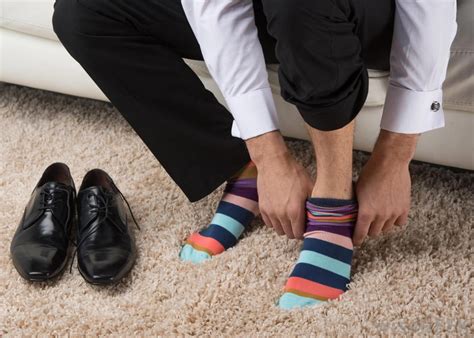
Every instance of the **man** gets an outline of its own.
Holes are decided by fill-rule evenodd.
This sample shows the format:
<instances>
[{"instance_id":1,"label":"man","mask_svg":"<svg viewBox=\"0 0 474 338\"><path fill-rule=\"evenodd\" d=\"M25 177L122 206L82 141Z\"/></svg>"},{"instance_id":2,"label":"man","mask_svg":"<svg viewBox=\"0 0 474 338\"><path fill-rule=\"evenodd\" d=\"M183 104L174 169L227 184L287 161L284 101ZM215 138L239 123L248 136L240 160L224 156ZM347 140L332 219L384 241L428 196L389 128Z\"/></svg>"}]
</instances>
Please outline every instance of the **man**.
<instances>
[{"instance_id":1,"label":"man","mask_svg":"<svg viewBox=\"0 0 474 338\"><path fill-rule=\"evenodd\" d=\"M441 89L449 57L449 48L456 31L456 0L387 0L377 1L331 0L310 1L298 0L149 0L137 2L126 0L56 0L53 22L55 31L68 51L83 67L129 122L191 201L199 200L227 180L228 184L215 216L208 228L191 236L180 253L181 259L200 262L236 244L246 226L259 212L266 224L273 227L278 234L304 240L301 255L287 283L279 304L283 309L315 304L338 297L349 282L353 244L360 245L366 236L376 236L406 222L410 203L410 178L408 165L414 153L419 134L444 126ZM363 169L354 189L352 181L352 155L353 121L366 100L368 85L367 68L391 69L391 77L379 137L371 157ZM297 106L306 123L316 151L317 177L314 184L303 168L291 157L278 130L278 122L264 63L280 63L279 75L283 98ZM230 113L203 86L198 78L183 61L182 57L205 60L209 70L225 97Z\"/></svg>"}]
</instances>

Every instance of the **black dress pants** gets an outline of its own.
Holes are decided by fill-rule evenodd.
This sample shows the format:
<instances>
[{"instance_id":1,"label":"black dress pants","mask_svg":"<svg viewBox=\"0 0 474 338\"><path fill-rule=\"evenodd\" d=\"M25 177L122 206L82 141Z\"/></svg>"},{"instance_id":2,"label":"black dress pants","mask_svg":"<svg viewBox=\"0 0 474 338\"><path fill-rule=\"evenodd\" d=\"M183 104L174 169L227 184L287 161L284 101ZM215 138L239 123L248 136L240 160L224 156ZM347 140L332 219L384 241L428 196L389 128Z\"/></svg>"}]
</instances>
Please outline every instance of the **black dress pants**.
<instances>
[{"instance_id":1,"label":"black dress pants","mask_svg":"<svg viewBox=\"0 0 474 338\"><path fill-rule=\"evenodd\" d=\"M53 21L54 30L67 50L81 65L130 124L190 200L195 201L209 194L250 160L244 141L231 136L232 116L203 85L197 76L184 62L182 58L202 60L200 47L186 19L180 0L56 0ZM388 69L393 26L394 0L254 0L254 9L259 36L267 63L278 63L282 95L287 101L296 105L306 122L315 128L323 130L335 130L347 124L357 115L366 99L368 88L367 68Z\"/></svg>"}]
</instances>

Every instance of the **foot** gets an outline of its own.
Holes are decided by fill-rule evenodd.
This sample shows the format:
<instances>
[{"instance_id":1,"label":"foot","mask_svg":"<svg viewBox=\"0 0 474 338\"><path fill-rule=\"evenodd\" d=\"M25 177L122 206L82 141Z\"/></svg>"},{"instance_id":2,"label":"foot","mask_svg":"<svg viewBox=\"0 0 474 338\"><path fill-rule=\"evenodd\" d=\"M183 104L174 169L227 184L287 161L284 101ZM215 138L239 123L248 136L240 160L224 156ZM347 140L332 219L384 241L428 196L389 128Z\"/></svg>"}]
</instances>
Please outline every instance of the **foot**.
<instances>
[{"instance_id":1,"label":"foot","mask_svg":"<svg viewBox=\"0 0 474 338\"><path fill-rule=\"evenodd\" d=\"M278 306L283 309L291 309L322 304L331 299L335 299L345 292L350 281L350 275L353 249L352 236L357 214L357 203L353 200L347 200L320 198L310 198L306 203L308 221L302 250L294 268L284 288L285 292L279 300Z\"/></svg>"},{"instance_id":2,"label":"foot","mask_svg":"<svg viewBox=\"0 0 474 338\"><path fill-rule=\"evenodd\" d=\"M213 256L221 253L237 244L241 235L258 213L258 199L256 183L257 171L254 164L251 162L229 180L225 189L224 194L219 204L216 212L210 224L204 229L199 232L193 233L187 240L180 253L180 258L184 261L189 261L195 263L200 263L209 259Z\"/></svg>"}]
</instances>

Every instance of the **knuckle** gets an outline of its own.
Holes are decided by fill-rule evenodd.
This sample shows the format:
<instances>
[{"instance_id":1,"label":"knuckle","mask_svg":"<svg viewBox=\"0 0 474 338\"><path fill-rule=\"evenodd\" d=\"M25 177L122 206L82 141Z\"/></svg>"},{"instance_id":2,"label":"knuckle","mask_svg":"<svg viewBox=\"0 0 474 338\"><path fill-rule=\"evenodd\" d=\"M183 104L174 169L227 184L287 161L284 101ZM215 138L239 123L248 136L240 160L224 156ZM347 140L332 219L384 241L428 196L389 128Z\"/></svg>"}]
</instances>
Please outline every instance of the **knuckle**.
<instances>
[{"instance_id":1,"label":"knuckle","mask_svg":"<svg viewBox=\"0 0 474 338\"><path fill-rule=\"evenodd\" d=\"M373 237L377 237L380 233L380 230L382 230L378 227L372 227L370 231L369 232L369 236Z\"/></svg>"},{"instance_id":2,"label":"knuckle","mask_svg":"<svg viewBox=\"0 0 474 338\"><path fill-rule=\"evenodd\" d=\"M401 215L405 213L406 211L406 209L402 207L401 208L397 208L392 212L397 215Z\"/></svg>"},{"instance_id":3,"label":"knuckle","mask_svg":"<svg viewBox=\"0 0 474 338\"><path fill-rule=\"evenodd\" d=\"M297 219L299 215L299 211L295 209L292 209L288 210L288 216L292 219Z\"/></svg>"},{"instance_id":4,"label":"knuckle","mask_svg":"<svg viewBox=\"0 0 474 338\"><path fill-rule=\"evenodd\" d=\"M360 236L367 232L370 225L370 219L361 219L359 220L361 223L357 225L356 232Z\"/></svg>"},{"instance_id":5,"label":"knuckle","mask_svg":"<svg viewBox=\"0 0 474 338\"><path fill-rule=\"evenodd\" d=\"M291 203L287 205L287 211L289 212L293 212L297 210L299 208L294 204Z\"/></svg>"},{"instance_id":6,"label":"knuckle","mask_svg":"<svg viewBox=\"0 0 474 338\"><path fill-rule=\"evenodd\" d=\"M301 239L304 237L304 232L302 231L298 231L300 230L296 231L295 230L294 234L296 238Z\"/></svg>"},{"instance_id":7,"label":"knuckle","mask_svg":"<svg viewBox=\"0 0 474 338\"><path fill-rule=\"evenodd\" d=\"M386 209L385 209L383 210L382 210L378 213L377 218L378 218L382 220L386 220L391 217L391 211L390 211Z\"/></svg>"},{"instance_id":8,"label":"knuckle","mask_svg":"<svg viewBox=\"0 0 474 338\"><path fill-rule=\"evenodd\" d=\"M363 222L366 222L371 220L372 216L372 214L364 210L360 211L359 212L358 219Z\"/></svg>"}]
</instances>

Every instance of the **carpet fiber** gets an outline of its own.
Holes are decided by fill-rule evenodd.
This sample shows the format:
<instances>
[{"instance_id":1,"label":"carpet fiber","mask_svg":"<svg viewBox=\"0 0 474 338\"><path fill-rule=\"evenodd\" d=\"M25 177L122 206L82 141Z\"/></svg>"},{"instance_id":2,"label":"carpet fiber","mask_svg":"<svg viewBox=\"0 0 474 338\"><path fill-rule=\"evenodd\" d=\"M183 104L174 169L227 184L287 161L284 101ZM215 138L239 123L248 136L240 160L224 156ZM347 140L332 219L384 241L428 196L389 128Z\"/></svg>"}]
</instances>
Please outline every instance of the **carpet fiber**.
<instances>
[{"instance_id":1,"label":"carpet fiber","mask_svg":"<svg viewBox=\"0 0 474 338\"><path fill-rule=\"evenodd\" d=\"M234 335L247 336L253 334L286 336L303 335L331 335L442 334L463 336L472 335L471 295L473 202L474 174L421 164L412 164L413 188L413 207L407 228L375 240L371 240L355 253L352 284L349 291L341 299L318 308L290 312L279 310L275 305L298 254L300 242L280 237L257 221L236 247L200 266L182 263L177 255L187 235L209 222L223 188L198 203L191 204L116 110L109 104L0 83L0 334L13 336L43 334L66 335ZM99 167L109 172L128 199L142 227L136 234L140 257L131 274L117 286L99 287L86 284L74 266L72 273L66 272L55 282L29 284L21 279L12 265L9 255L9 245L30 193L46 166L55 161L62 161L70 165L77 187L88 169ZM289 141L291 151L314 174L314 159L309 142ZM356 151L354 176L368 156Z\"/></svg>"}]
</instances>

